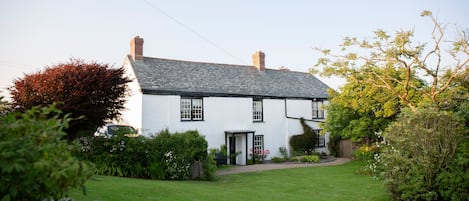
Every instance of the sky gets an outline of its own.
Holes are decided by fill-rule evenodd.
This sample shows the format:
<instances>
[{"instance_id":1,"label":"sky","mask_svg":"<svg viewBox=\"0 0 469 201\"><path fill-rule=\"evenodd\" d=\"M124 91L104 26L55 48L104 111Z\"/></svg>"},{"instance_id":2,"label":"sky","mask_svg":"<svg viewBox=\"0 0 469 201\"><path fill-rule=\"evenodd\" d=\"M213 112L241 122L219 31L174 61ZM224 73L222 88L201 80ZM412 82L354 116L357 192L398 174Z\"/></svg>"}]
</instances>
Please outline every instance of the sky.
<instances>
[{"instance_id":1,"label":"sky","mask_svg":"<svg viewBox=\"0 0 469 201\"><path fill-rule=\"evenodd\" d=\"M144 38L143 56L215 63L251 65L251 54L259 50L265 53L266 67L274 69L283 66L295 71L307 72L316 62L321 54L313 48L337 48L344 37L350 36L364 39L371 38L374 30L381 29L391 33L401 30L414 30L417 41L426 42L432 29L432 24L429 19L420 17L421 10L430 10L437 16L438 20L449 25L463 29L469 29L469 0L390 0L386 1L372 0L330 0L326 1L312 0L281 1L263 0L240 0L232 1L210 0L184 1L172 0L19 0L0 0L0 95L8 96L7 87L12 86L14 80L58 63L67 62L71 58L76 58L110 64L116 67L120 67L129 51L129 40L137 35ZM334 89L343 84L343 80L332 78L320 78L324 82Z\"/></svg>"}]
</instances>

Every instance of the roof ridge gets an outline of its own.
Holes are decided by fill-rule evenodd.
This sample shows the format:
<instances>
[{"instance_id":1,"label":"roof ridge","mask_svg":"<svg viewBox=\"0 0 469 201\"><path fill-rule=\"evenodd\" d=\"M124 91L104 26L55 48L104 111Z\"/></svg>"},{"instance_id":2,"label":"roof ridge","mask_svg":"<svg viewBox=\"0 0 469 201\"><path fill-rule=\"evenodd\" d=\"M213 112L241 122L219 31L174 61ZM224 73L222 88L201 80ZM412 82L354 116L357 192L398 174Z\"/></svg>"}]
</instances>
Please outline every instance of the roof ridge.
<instances>
[{"instance_id":1,"label":"roof ridge","mask_svg":"<svg viewBox=\"0 0 469 201\"><path fill-rule=\"evenodd\" d=\"M166 58L154 57L150 57L144 56L144 58L153 59L157 59L170 61L185 62L196 63L203 64L220 65L234 66L251 67L255 67L252 65L247 65L237 64L219 63L212 62L196 61L184 60L176 59Z\"/></svg>"},{"instance_id":2,"label":"roof ridge","mask_svg":"<svg viewBox=\"0 0 469 201\"><path fill-rule=\"evenodd\" d=\"M144 56L144 58L151 59L156 59L170 61L181 62L185 62L201 64L205 64L216 65L227 66L244 67L255 68L255 66L253 65L234 64L222 63L211 62L199 61L195 61L185 60L166 58L156 57L152 57ZM269 68L266 67L265 70L276 71L276 72L287 73L299 73L315 76L311 74L312 73L299 71L294 70L290 70L286 71L281 69Z\"/></svg>"}]
</instances>

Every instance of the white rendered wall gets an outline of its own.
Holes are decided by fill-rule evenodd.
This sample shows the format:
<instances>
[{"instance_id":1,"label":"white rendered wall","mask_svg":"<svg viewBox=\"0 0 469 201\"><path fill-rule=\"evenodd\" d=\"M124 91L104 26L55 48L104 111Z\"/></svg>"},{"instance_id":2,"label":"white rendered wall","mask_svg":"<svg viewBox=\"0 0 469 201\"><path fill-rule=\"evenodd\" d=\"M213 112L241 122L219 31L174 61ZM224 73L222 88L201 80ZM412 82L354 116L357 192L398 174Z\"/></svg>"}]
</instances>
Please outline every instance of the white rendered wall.
<instances>
[{"instance_id":1,"label":"white rendered wall","mask_svg":"<svg viewBox=\"0 0 469 201\"><path fill-rule=\"evenodd\" d=\"M285 118L285 99L263 99L263 122L253 122L252 115L252 98L226 97L207 97L203 98L204 112L204 121L180 121L180 96L174 95L142 95L143 108L142 113L143 117L142 122L142 130L144 135L156 134L164 129L169 129L170 132L183 132L189 130L198 130L201 135L204 135L210 148L218 148L225 143L225 131L230 130L254 130L256 135L264 135L264 149L268 149L271 152L267 159L276 156L280 156L279 147L285 147L289 150L289 138L293 135L300 134L303 132L299 120ZM287 106L288 116L298 118L303 117L310 120L312 115L311 104L311 100L286 100ZM244 152L237 157L237 163L242 164L246 164L245 149L245 137L243 135L236 138L236 151ZM319 129L319 123L307 122L313 129ZM252 134L248 135L248 149L252 147Z\"/></svg>"},{"instance_id":2,"label":"white rendered wall","mask_svg":"<svg viewBox=\"0 0 469 201\"><path fill-rule=\"evenodd\" d=\"M288 147L288 142L285 137L286 125L284 107L284 99L263 99L263 122L258 122L252 123L252 130L256 130L256 135L264 135L264 149L269 149L270 153L267 158L268 160L275 156L280 156L279 149L281 147ZM252 139L250 139L250 145L252 145ZM252 113L251 116L252 119Z\"/></svg>"},{"instance_id":3,"label":"white rendered wall","mask_svg":"<svg viewBox=\"0 0 469 201\"><path fill-rule=\"evenodd\" d=\"M138 130L141 134L142 122L142 94L137 80L133 70L129 62L128 57L125 57L124 63L125 75L130 78L133 82L128 83L129 91L129 95L127 96L127 100L122 111L122 115L118 121L120 124L124 124L132 126Z\"/></svg>"},{"instance_id":4,"label":"white rendered wall","mask_svg":"<svg viewBox=\"0 0 469 201\"><path fill-rule=\"evenodd\" d=\"M300 123L300 120L294 118L302 118L312 120L312 100L286 100L287 110L287 114L290 118L286 120L287 128L287 136L286 134L287 142L287 148L290 152L290 148L288 142L289 138L294 135L302 134L303 130ZM329 151L327 147L327 143L329 142L329 134L326 134L325 141L326 147L320 148L316 148L316 151L321 152L325 152L329 155ZM309 126L314 129L321 129L319 122L305 121ZM314 119L320 121L324 121L324 119ZM329 104L326 100L323 104ZM327 114L327 111L325 111L325 118Z\"/></svg>"}]
</instances>

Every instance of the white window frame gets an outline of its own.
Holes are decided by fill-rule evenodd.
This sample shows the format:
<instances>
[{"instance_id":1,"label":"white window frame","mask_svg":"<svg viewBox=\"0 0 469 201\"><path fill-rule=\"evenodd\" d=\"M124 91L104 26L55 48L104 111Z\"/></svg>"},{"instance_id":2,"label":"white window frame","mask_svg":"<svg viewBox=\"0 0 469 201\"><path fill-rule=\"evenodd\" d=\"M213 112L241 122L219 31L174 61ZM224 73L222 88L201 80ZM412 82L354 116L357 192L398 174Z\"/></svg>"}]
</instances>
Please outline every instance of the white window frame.
<instances>
[{"instance_id":1,"label":"white window frame","mask_svg":"<svg viewBox=\"0 0 469 201\"><path fill-rule=\"evenodd\" d=\"M256 151L260 151L264 150L264 135L254 135L253 148L253 153L256 153Z\"/></svg>"},{"instance_id":2,"label":"white window frame","mask_svg":"<svg viewBox=\"0 0 469 201\"><path fill-rule=\"evenodd\" d=\"M324 109L323 111L322 107L324 103L323 100L312 100L312 118L315 119L324 119Z\"/></svg>"},{"instance_id":3,"label":"white window frame","mask_svg":"<svg viewBox=\"0 0 469 201\"><path fill-rule=\"evenodd\" d=\"M203 121L204 119L203 98L185 97L181 97L180 106L181 121Z\"/></svg>"},{"instance_id":4,"label":"white window frame","mask_svg":"<svg viewBox=\"0 0 469 201\"><path fill-rule=\"evenodd\" d=\"M254 122L263 122L263 103L262 99L253 99L252 105L253 117L252 115L253 121Z\"/></svg>"}]
</instances>

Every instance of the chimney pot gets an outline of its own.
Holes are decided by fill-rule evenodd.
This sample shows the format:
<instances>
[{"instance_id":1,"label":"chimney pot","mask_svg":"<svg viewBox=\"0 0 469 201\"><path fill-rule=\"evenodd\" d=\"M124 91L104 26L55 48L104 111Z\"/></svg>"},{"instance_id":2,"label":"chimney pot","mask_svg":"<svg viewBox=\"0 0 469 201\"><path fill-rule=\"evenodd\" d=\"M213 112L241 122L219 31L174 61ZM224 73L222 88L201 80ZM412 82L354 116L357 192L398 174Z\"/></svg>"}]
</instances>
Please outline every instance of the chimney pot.
<instances>
[{"instance_id":1,"label":"chimney pot","mask_svg":"<svg viewBox=\"0 0 469 201\"><path fill-rule=\"evenodd\" d=\"M254 66L260 71L265 71L265 54L261 51L256 51L252 56L253 62L253 66Z\"/></svg>"},{"instance_id":2,"label":"chimney pot","mask_svg":"<svg viewBox=\"0 0 469 201\"><path fill-rule=\"evenodd\" d=\"M142 61L143 59L143 46L144 40L138 36L137 36L133 38L132 38L130 42L130 54L132 57L134 61Z\"/></svg>"},{"instance_id":3,"label":"chimney pot","mask_svg":"<svg viewBox=\"0 0 469 201\"><path fill-rule=\"evenodd\" d=\"M277 69L280 71L290 71L290 69L283 66L282 66Z\"/></svg>"}]
</instances>

